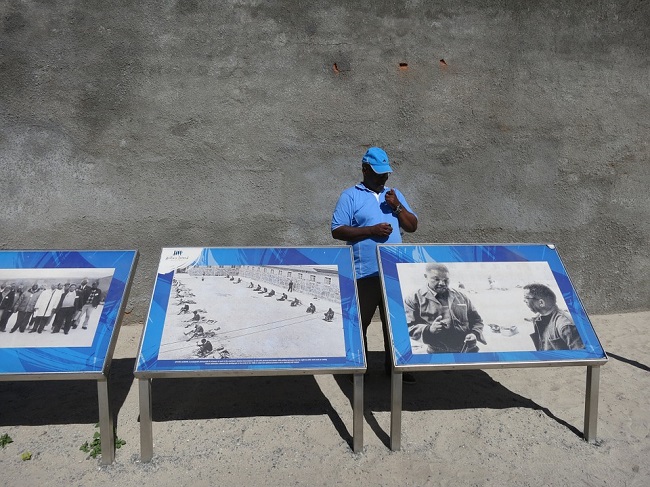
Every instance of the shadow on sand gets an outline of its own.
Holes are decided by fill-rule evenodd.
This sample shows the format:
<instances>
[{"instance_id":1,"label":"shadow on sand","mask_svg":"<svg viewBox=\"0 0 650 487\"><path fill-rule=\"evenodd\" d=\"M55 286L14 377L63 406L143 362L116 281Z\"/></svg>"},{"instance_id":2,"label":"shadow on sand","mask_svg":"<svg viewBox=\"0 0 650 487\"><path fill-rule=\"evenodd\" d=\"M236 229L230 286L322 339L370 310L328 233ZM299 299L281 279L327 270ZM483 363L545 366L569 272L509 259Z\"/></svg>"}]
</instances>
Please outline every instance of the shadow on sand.
<instances>
[{"instance_id":1,"label":"shadow on sand","mask_svg":"<svg viewBox=\"0 0 650 487\"><path fill-rule=\"evenodd\" d=\"M70 380L6 381L0 382L0 426L35 426L59 424L90 424L99 422L98 395L97 381L90 379L85 380ZM109 391L112 413L116 420L133 383L134 358L116 359L112 361L109 378Z\"/></svg>"},{"instance_id":2,"label":"shadow on sand","mask_svg":"<svg viewBox=\"0 0 650 487\"><path fill-rule=\"evenodd\" d=\"M583 434L581 430L554 415L548 408L543 407L529 399L513 392L495 380L482 370L459 370L455 371L431 371L415 373L417 384L403 384L402 411L440 411L445 410L527 408L541 411L550 418L568 429L581 438ZM364 378L364 418L371 429L388 449L390 447L390 433L383 430L374 416L373 412L391 412L391 379L384 372L383 362L384 352L368 352L369 371ZM353 385L348 379L342 376L336 376L337 383L352 404Z\"/></svg>"}]
</instances>

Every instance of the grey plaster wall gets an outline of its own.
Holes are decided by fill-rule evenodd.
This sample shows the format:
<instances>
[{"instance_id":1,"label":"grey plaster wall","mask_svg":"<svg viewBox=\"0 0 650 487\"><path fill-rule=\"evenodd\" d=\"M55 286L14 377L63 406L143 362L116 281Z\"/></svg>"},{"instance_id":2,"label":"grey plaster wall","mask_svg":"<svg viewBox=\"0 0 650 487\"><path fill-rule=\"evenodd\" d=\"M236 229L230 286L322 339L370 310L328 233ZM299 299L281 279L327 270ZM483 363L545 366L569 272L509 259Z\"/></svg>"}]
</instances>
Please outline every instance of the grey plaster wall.
<instances>
[{"instance_id":1,"label":"grey plaster wall","mask_svg":"<svg viewBox=\"0 0 650 487\"><path fill-rule=\"evenodd\" d=\"M1 0L0 63L0 248L138 248L142 253L130 301L130 321L145 318L161 246L323 245L333 243L329 230L331 212L340 191L360 180L360 157L369 145L381 145L389 152L396 170L389 183L403 190L420 217L420 228L408 242L556 242L589 313L650 309L649 216L650 10L649 1L337 1L185 0L171 1L63 0L58 2Z\"/></svg>"}]
</instances>

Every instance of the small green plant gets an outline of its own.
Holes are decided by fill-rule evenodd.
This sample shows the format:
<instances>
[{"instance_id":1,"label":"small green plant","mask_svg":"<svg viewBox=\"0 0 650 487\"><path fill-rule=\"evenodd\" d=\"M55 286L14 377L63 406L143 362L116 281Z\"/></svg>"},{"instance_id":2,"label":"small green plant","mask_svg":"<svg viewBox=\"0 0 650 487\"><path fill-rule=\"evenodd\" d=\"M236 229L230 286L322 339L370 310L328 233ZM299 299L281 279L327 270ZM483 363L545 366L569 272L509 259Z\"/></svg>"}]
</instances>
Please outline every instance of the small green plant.
<instances>
[{"instance_id":1,"label":"small green plant","mask_svg":"<svg viewBox=\"0 0 650 487\"><path fill-rule=\"evenodd\" d=\"M87 441L82 444L80 450L84 452L89 454L90 457L95 458L101 454L101 436L100 432L96 431L93 435L93 439L90 443ZM116 436L115 439L115 446L118 450L122 446L126 444L125 440L121 439ZM100 424L95 424L95 427L98 428Z\"/></svg>"},{"instance_id":2,"label":"small green plant","mask_svg":"<svg viewBox=\"0 0 650 487\"><path fill-rule=\"evenodd\" d=\"M26 461L31 460L32 456L32 453L28 451L26 451L22 453L21 456L22 461Z\"/></svg>"},{"instance_id":3,"label":"small green plant","mask_svg":"<svg viewBox=\"0 0 650 487\"><path fill-rule=\"evenodd\" d=\"M7 434L6 433L1 436L0 437L0 446L3 448L7 447L5 446L13 442L12 438Z\"/></svg>"}]
</instances>

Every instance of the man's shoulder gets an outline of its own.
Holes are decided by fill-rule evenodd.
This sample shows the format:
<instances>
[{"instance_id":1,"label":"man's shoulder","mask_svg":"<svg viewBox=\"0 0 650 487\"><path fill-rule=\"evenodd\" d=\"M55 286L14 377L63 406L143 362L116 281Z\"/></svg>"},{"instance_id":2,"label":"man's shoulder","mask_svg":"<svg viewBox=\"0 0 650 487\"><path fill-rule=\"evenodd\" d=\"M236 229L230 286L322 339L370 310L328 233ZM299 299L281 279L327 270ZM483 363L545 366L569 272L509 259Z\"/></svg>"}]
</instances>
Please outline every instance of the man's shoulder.
<instances>
[{"instance_id":1,"label":"man's shoulder","mask_svg":"<svg viewBox=\"0 0 650 487\"><path fill-rule=\"evenodd\" d=\"M456 298L468 301L469 299L466 294L458 290L453 288L449 288L449 293Z\"/></svg>"},{"instance_id":2,"label":"man's shoulder","mask_svg":"<svg viewBox=\"0 0 650 487\"><path fill-rule=\"evenodd\" d=\"M343 190L341 194L344 195L353 195L361 193L359 192L364 192L365 190L364 186L360 183L357 184L349 187Z\"/></svg>"},{"instance_id":3,"label":"man's shoulder","mask_svg":"<svg viewBox=\"0 0 650 487\"><path fill-rule=\"evenodd\" d=\"M409 296L411 300L415 300L434 299L433 293L430 291L429 287L425 285L425 286L422 287L413 292Z\"/></svg>"},{"instance_id":4,"label":"man's shoulder","mask_svg":"<svg viewBox=\"0 0 650 487\"><path fill-rule=\"evenodd\" d=\"M552 317L555 322L557 327L562 328L566 326L572 326L574 325L573 321L569 312L558 308L556 308L553 313Z\"/></svg>"}]
</instances>

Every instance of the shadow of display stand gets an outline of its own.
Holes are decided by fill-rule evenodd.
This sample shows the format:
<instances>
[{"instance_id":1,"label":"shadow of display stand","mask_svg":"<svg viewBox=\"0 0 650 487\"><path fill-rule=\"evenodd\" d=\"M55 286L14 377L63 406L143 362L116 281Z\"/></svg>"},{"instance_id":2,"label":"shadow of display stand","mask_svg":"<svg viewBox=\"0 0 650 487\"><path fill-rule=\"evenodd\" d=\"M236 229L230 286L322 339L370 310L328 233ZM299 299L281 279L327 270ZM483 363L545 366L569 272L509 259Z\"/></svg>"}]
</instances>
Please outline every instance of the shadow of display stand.
<instances>
[{"instance_id":1,"label":"shadow of display stand","mask_svg":"<svg viewBox=\"0 0 650 487\"><path fill-rule=\"evenodd\" d=\"M102 250L64 251L42 250L38 251L0 251L0 286L9 287L0 296L0 302L11 306L3 310L4 318L0 317L0 329L6 329L0 336L0 381L97 380L97 385L102 465L112 464L115 458L115 436L113 416L110 405L108 374L138 255L138 251L106 251ZM87 288L71 291L65 283L80 285L85 279ZM89 305L88 314L76 303L85 298ZM69 320L75 316L76 311L80 311L79 323L72 326ZM28 329L29 324L39 328L31 334ZM62 290L57 291L60 282Z\"/></svg>"},{"instance_id":2,"label":"shadow of display stand","mask_svg":"<svg viewBox=\"0 0 650 487\"><path fill-rule=\"evenodd\" d=\"M484 245L403 244L378 246L378 255L389 326L392 359L390 449L396 451L401 448L402 376L406 372L472 369L516 368L562 366L587 366L584 423L584 439L589 442L596 442L600 369L608 360L553 244L496 244Z\"/></svg>"},{"instance_id":3,"label":"shadow of display stand","mask_svg":"<svg viewBox=\"0 0 650 487\"><path fill-rule=\"evenodd\" d=\"M353 374L353 452L361 452L363 448L363 379L366 363L358 312L352 253L348 245L323 247L165 248L162 252L148 317L142 337L134 374L139 382L141 460L148 463L153 457L152 379L307 375L330 374Z\"/></svg>"}]
</instances>

